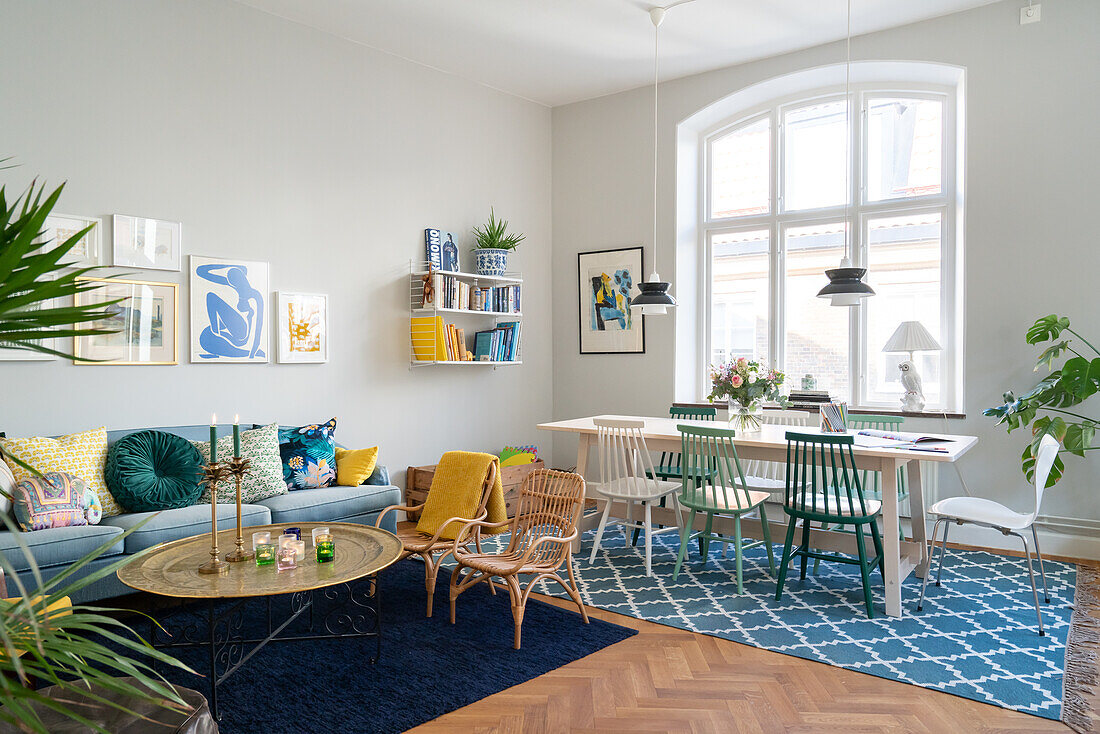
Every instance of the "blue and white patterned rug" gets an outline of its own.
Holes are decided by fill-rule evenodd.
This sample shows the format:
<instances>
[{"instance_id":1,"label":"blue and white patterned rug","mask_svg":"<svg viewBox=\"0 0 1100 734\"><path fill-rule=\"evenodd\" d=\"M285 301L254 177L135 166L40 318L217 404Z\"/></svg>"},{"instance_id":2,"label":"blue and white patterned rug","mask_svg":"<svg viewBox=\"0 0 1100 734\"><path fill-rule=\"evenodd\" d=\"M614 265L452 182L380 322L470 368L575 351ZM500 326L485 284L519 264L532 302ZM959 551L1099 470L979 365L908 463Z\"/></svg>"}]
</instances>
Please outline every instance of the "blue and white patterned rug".
<instances>
[{"instance_id":1,"label":"blue and white patterned rug","mask_svg":"<svg viewBox=\"0 0 1100 734\"><path fill-rule=\"evenodd\" d=\"M1039 637L1025 560L982 552L949 550L940 588L930 579L922 613L914 612L921 582L911 575L903 585L904 616L900 619L886 617L880 575L873 573L876 618L866 618L858 567L822 561L818 574L800 582L796 565L789 573L782 601L775 602L775 579L769 575L765 548L747 550L744 560L744 594L737 597L733 553L723 560L720 547L712 543L709 562L703 565L695 541L676 582L671 579L679 542L674 533L654 537L653 578L644 576L644 546L628 547L621 531L608 531L594 564L587 563L594 531L585 535L584 552L575 557L583 599L588 605L646 620L937 690L1054 720L1060 719L1066 638L1069 629L1076 578L1076 566L1047 560L1045 566L1052 603L1041 604L1047 636ZM543 583L538 591L565 598L560 585ZM777 565L783 547L775 545ZM491 544L506 542L500 535Z\"/></svg>"}]
</instances>

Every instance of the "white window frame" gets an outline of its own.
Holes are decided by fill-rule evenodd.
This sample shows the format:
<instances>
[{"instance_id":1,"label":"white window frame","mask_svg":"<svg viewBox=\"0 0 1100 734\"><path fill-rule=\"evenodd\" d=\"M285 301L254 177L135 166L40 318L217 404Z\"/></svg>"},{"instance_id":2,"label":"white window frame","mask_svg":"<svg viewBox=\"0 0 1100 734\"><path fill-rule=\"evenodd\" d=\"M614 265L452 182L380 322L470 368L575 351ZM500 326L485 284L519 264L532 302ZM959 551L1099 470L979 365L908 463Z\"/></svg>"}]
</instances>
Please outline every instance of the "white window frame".
<instances>
[{"instance_id":1,"label":"white window frame","mask_svg":"<svg viewBox=\"0 0 1100 734\"><path fill-rule=\"evenodd\" d=\"M784 211L782 205L783 179L783 115L788 109L845 98L844 87L829 86L773 99L742 111L702 131L699 149L698 182L699 199L697 229L701 248L700 267L699 342L702 358L697 361L697 394L701 398L710 392L709 365L711 350L710 310L712 299L711 263L712 259L711 237L717 234L753 230L769 231L769 364L784 365L784 314L785 230L801 224L848 220L852 226L852 264L863 267L868 259L869 223L872 218L936 212L941 216L940 330L943 352L941 400L926 411L958 410L961 405L959 339L961 335L961 284L957 270L960 230L957 217L962 205L962 185L957 164L960 117L957 107L958 87L910 81L901 84L872 82L851 85L848 96L850 127L850 170L850 204L809 210ZM866 198L868 163L864 143L868 133L870 100L881 98L935 99L942 104L941 155L941 189L940 193L870 202ZM712 217L711 147L714 141L735 130L765 118L770 120L769 213L736 217ZM898 409L898 402L876 402L869 399L864 355L869 358L875 348L867 344L867 315L864 306L849 309L849 375L853 408ZM873 284L873 272L867 280Z\"/></svg>"}]
</instances>

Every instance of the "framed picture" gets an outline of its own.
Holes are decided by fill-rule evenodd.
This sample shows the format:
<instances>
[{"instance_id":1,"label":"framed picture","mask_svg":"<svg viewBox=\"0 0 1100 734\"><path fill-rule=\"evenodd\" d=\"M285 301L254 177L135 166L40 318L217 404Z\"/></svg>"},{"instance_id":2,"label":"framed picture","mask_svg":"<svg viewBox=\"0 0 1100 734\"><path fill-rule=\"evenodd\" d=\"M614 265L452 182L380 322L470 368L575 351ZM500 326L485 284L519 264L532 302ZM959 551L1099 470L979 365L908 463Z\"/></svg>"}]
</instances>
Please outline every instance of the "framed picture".
<instances>
[{"instance_id":1,"label":"framed picture","mask_svg":"<svg viewBox=\"0 0 1100 734\"><path fill-rule=\"evenodd\" d=\"M278 315L277 321L278 339L278 361L282 363L323 363L328 361L328 329L327 296L322 294L311 294L276 292Z\"/></svg>"},{"instance_id":2,"label":"framed picture","mask_svg":"<svg viewBox=\"0 0 1100 734\"><path fill-rule=\"evenodd\" d=\"M629 302L643 276L643 247L638 247L578 253L579 343L581 354L645 353L644 316L630 312Z\"/></svg>"},{"instance_id":3,"label":"framed picture","mask_svg":"<svg viewBox=\"0 0 1100 734\"><path fill-rule=\"evenodd\" d=\"M37 241L43 243L49 242L52 246L59 245L91 225L91 230L84 234L77 243L60 262L75 267L86 267L99 265L101 261L100 234L102 230L102 220L98 218L56 214L52 214L45 219L44 232Z\"/></svg>"},{"instance_id":4,"label":"framed picture","mask_svg":"<svg viewBox=\"0 0 1100 734\"><path fill-rule=\"evenodd\" d=\"M119 215L113 215L113 264L118 267L130 267L174 271L181 271L181 253L182 223L147 218Z\"/></svg>"},{"instance_id":5,"label":"framed picture","mask_svg":"<svg viewBox=\"0 0 1100 734\"><path fill-rule=\"evenodd\" d=\"M51 361L56 360L57 356L34 351L6 346L4 341L0 341L0 361ZM53 308L57 302L55 298L43 303L38 303L30 307L30 310L39 310L43 308ZM35 342L46 345L50 348L55 348L56 339L40 339ZM52 275L40 276L39 280L54 280Z\"/></svg>"},{"instance_id":6,"label":"framed picture","mask_svg":"<svg viewBox=\"0 0 1100 734\"><path fill-rule=\"evenodd\" d=\"M269 361L270 328L267 313L267 302L269 290L269 267L267 263L206 257L191 255L190 262L191 361L197 363L265 363Z\"/></svg>"},{"instance_id":7,"label":"framed picture","mask_svg":"<svg viewBox=\"0 0 1100 734\"><path fill-rule=\"evenodd\" d=\"M96 324L117 331L113 334L78 337L74 339L74 356L97 361L92 363L77 361L77 365L174 365L178 363L178 284L116 279L82 278L78 280L101 284L99 288L75 295L75 305L105 303L117 299L124 299L108 307L113 316Z\"/></svg>"}]
</instances>

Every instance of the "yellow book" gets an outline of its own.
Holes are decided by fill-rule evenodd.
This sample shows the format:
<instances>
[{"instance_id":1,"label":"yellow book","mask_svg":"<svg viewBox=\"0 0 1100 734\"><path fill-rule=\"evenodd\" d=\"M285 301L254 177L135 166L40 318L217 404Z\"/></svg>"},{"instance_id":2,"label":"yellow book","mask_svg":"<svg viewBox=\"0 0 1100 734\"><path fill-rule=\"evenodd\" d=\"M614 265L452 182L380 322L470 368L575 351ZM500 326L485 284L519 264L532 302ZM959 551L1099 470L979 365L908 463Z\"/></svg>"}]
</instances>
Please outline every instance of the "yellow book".
<instances>
[{"instance_id":1,"label":"yellow book","mask_svg":"<svg viewBox=\"0 0 1100 734\"><path fill-rule=\"evenodd\" d=\"M413 353L416 361L433 361L445 359L444 353L443 326L442 318L438 316L432 317L412 317L410 328Z\"/></svg>"}]
</instances>

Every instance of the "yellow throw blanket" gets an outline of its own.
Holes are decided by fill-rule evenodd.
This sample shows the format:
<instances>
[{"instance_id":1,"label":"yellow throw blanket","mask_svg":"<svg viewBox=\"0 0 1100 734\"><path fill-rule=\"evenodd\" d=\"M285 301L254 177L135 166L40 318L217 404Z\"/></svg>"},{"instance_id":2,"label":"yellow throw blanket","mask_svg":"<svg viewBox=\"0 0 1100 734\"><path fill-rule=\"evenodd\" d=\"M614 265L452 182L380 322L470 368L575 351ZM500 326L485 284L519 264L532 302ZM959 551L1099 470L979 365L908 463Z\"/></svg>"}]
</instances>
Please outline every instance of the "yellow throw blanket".
<instances>
[{"instance_id":1,"label":"yellow throw blanket","mask_svg":"<svg viewBox=\"0 0 1100 734\"><path fill-rule=\"evenodd\" d=\"M417 527L418 532L433 535L447 519L454 517L470 520L475 518L482 494L484 481L490 465L497 464L495 479L487 504L487 521L493 523L507 521L507 515L499 466L499 457L491 454L461 451L452 451L444 454L437 466ZM464 523L453 522L440 533L440 538L454 540ZM506 527L487 529L482 534L496 534L506 531Z\"/></svg>"}]
</instances>

